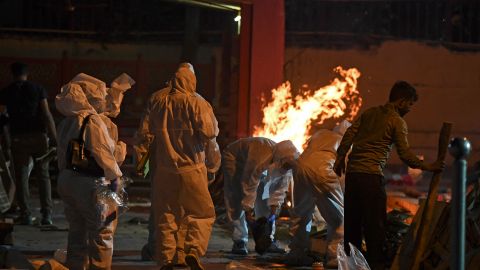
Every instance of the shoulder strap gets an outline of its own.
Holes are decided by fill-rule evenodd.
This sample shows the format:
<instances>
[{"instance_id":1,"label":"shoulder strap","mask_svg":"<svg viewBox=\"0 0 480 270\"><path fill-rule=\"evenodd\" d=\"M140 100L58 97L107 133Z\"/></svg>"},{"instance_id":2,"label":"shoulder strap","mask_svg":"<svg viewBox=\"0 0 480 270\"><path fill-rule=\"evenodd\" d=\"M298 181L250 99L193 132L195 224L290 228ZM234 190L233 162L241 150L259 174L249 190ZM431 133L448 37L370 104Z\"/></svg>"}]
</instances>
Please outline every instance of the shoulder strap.
<instances>
[{"instance_id":1,"label":"shoulder strap","mask_svg":"<svg viewBox=\"0 0 480 270\"><path fill-rule=\"evenodd\" d=\"M82 144L84 143L84 138L86 126L89 121L92 114L88 114L84 119L82 123L79 135L78 141Z\"/></svg>"}]
</instances>

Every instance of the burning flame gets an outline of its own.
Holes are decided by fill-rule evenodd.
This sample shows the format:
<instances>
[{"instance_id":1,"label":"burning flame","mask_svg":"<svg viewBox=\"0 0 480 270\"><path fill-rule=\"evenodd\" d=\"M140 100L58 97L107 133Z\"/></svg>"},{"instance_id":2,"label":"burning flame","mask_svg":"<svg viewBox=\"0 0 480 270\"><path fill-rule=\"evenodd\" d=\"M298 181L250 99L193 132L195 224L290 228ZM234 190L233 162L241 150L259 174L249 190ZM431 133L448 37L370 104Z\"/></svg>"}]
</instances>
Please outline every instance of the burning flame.
<instances>
[{"instance_id":1,"label":"burning flame","mask_svg":"<svg viewBox=\"0 0 480 270\"><path fill-rule=\"evenodd\" d=\"M357 80L361 74L356 68L351 68L346 70L339 66L333 70L340 75L340 78L335 78L330 84L313 91L309 91L303 94L292 97L290 82L287 81L277 88L271 91L272 95L271 101L263 109L264 117L262 121L264 127L256 127L253 136L257 136L269 138L277 142L284 140L291 140L299 150L304 149L304 146L310 136L310 130L313 123L318 124L322 124L326 119L335 118L339 118L343 116L350 121L356 116L362 104L362 100L357 89Z\"/></svg>"}]
</instances>

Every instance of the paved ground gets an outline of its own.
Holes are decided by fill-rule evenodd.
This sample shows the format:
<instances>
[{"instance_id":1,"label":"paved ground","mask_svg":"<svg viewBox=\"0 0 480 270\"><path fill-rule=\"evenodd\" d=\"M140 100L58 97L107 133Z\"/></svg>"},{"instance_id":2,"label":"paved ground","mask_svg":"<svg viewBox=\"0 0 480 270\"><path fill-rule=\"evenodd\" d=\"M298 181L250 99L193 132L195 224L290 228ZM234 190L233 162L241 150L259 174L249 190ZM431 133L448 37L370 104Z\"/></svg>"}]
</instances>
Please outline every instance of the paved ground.
<instances>
[{"instance_id":1,"label":"paved ground","mask_svg":"<svg viewBox=\"0 0 480 270\"><path fill-rule=\"evenodd\" d=\"M140 259L140 251L142 247L146 242L148 234L147 226L145 223L148 218L148 204L133 204L130 211L120 216L118 227L115 237L115 247L113 263L114 265L113 269L159 269L153 262L142 262ZM54 223L58 230L46 230L45 228L37 226L20 226L18 225L14 227L14 247L26 254L31 258L51 258L56 249L65 249L67 244L68 225L63 214L63 206L61 201L55 199L54 204ZM285 269L285 265L281 264L282 260L281 256L275 256L269 255L259 256L254 252L253 241L249 243L250 255L246 256L237 256L230 253L231 242L228 230L216 224L214 228L206 257L203 260L207 269ZM34 210L38 213L39 209Z\"/></svg>"},{"instance_id":2,"label":"paved ground","mask_svg":"<svg viewBox=\"0 0 480 270\"><path fill-rule=\"evenodd\" d=\"M115 237L115 248L113 262L113 269L121 270L132 269L159 269L153 262L141 262L140 257L140 250L147 240L148 232L146 222L148 218L149 204L144 195L148 195L148 191L141 196L133 199L128 212L120 216L118 227ZM300 268L289 268L282 264L283 260L281 256L268 255L260 256L254 252L253 241L249 242L250 256L237 256L230 253L231 245L230 234L226 228L216 224L211 237L207 254L203 261L207 269L215 270L220 269L252 269L256 270L265 269L311 269L310 267ZM54 203L54 213L53 220L58 230L46 230L38 226L14 226L14 247L26 254L31 258L51 258L56 249L65 249L67 244L68 225L63 214L63 203L57 199ZM402 192L390 192L388 205L392 208L399 206L416 211L417 203L415 199L402 198ZM283 223L278 226L277 231L280 240L286 240L280 243L285 247L286 241L287 224ZM33 212L39 215L38 198L32 198L32 203L38 207Z\"/></svg>"}]
</instances>

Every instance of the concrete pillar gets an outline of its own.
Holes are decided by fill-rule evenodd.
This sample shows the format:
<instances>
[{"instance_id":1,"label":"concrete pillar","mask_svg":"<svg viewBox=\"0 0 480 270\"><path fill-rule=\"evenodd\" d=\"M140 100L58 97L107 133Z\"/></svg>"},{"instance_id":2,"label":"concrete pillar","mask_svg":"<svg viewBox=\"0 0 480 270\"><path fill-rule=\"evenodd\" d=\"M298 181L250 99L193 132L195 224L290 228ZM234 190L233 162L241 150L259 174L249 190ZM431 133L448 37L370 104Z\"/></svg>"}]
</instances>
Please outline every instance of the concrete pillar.
<instances>
[{"instance_id":1,"label":"concrete pillar","mask_svg":"<svg viewBox=\"0 0 480 270\"><path fill-rule=\"evenodd\" d=\"M284 0L256 0L249 4L243 4L241 13L240 50L240 76L237 131L237 136L240 137L250 136L255 125L260 125L263 116L261 110L262 105L261 98L263 93L266 97L270 97L270 90L280 85L283 81L283 73L285 42L285 25Z\"/></svg>"}]
</instances>

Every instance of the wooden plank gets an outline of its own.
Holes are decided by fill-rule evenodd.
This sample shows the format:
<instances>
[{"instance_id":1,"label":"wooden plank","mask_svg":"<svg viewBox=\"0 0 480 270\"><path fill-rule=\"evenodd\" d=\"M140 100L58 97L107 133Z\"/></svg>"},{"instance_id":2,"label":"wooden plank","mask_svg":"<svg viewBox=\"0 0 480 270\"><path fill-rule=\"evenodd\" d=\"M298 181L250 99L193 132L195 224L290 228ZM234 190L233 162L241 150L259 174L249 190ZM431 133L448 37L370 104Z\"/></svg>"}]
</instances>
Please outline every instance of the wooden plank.
<instances>
[{"instance_id":1,"label":"wooden plank","mask_svg":"<svg viewBox=\"0 0 480 270\"><path fill-rule=\"evenodd\" d=\"M436 204L438 192L438 188L441 177L441 173L434 173L431 181L428 195L426 201L419 210L413 221L406 239L400 248L394 261L391 268L393 270L413 269L417 270L423 257L425 250L430 238L435 219L434 213L436 209ZM444 161L448 147L452 127L452 123L443 123L439 138L439 146L438 150L437 161Z\"/></svg>"},{"instance_id":2,"label":"wooden plank","mask_svg":"<svg viewBox=\"0 0 480 270\"><path fill-rule=\"evenodd\" d=\"M414 236L415 233L418 229L421 218L423 214L424 204L425 206L425 200L420 201L420 207L414 217L409 230L403 242L398 251L390 270L410 270L411 266L412 254L414 250L415 239ZM442 217L444 212L448 205L446 202L437 202L434 209L433 214L432 222L428 225L428 231L432 232L439 226L442 221ZM428 240L432 239L432 234L427 236Z\"/></svg>"},{"instance_id":3,"label":"wooden plank","mask_svg":"<svg viewBox=\"0 0 480 270\"><path fill-rule=\"evenodd\" d=\"M428 225L431 224L433 217L433 211L437 200L438 192L438 187L440 182L441 176L441 171L433 175L431 183L424 210L415 239L415 245L412 264L412 270L418 270L427 246L429 238L428 237L431 233ZM449 142L452 128L452 123L443 123L439 139L439 148L438 152L437 161L444 161L448 147Z\"/></svg>"}]
</instances>

